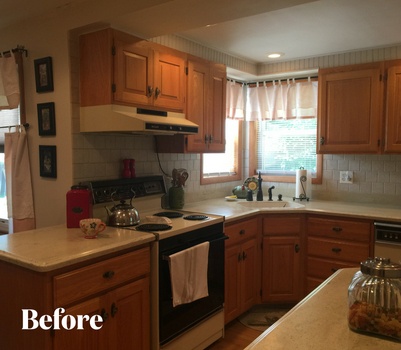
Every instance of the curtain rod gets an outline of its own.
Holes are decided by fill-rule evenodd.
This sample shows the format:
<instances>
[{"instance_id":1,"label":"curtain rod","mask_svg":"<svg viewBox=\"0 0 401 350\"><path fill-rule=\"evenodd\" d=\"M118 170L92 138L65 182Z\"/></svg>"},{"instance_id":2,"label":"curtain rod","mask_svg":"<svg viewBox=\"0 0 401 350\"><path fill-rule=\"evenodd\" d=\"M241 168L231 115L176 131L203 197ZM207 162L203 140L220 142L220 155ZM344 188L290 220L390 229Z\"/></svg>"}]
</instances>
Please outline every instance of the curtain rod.
<instances>
[{"instance_id":1,"label":"curtain rod","mask_svg":"<svg viewBox=\"0 0 401 350\"><path fill-rule=\"evenodd\" d=\"M25 57L28 57L28 51L24 48L25 47L21 45L17 45L17 47L11 50L6 51L2 52L2 55L10 54L11 52L15 53L16 52L25 53Z\"/></svg>"},{"instance_id":2,"label":"curtain rod","mask_svg":"<svg viewBox=\"0 0 401 350\"><path fill-rule=\"evenodd\" d=\"M29 123L25 123L23 124L10 125L6 126L0 126L0 129L5 128L9 128L23 126L26 128L24 129L28 129L30 125Z\"/></svg>"}]
</instances>

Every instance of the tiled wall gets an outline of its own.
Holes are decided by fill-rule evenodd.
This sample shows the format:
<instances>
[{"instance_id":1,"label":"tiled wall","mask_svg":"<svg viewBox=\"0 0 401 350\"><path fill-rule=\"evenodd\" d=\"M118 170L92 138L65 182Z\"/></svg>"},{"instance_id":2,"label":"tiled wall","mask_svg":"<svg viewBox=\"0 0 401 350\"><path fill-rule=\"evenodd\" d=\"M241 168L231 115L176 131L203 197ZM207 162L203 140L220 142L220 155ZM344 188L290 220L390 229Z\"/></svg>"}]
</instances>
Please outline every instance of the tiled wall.
<instances>
[{"instance_id":1,"label":"tiled wall","mask_svg":"<svg viewBox=\"0 0 401 350\"><path fill-rule=\"evenodd\" d=\"M135 158L137 175L162 174L155 149L153 136L88 134L84 135L79 133L79 106L77 33L71 33L70 43L71 61L71 80L73 112L73 173L75 183L82 181L99 179L116 178L120 177L122 166L122 158ZM333 199L368 202L374 201L384 203L398 203L401 193L401 156L377 155L326 155L323 164L324 171L322 185L312 185L311 198ZM166 154L160 154L160 161L163 171L170 175L174 168L184 168L188 170L190 175L186 188L186 201L192 201L208 198L222 197L229 194L232 188L239 183L231 183L201 186L199 181L200 177L200 155ZM292 71L295 67L306 69L328 66L332 66L334 62L339 64L360 63L375 60L401 58L401 51L399 47L385 49L371 50L358 54L357 53L328 56L313 59L288 62L279 64L281 71ZM234 68L253 69L248 63L192 43L187 43L181 38L173 39L169 35L168 39L158 38L157 42L206 58L228 64ZM291 197L295 195L294 184L271 184L264 183L265 186L275 185L275 196L279 193ZM352 170L354 174L354 184L339 184L339 170ZM247 152L244 148L244 180L248 175ZM269 69L276 74L277 68L270 65ZM265 73L265 66L257 68Z\"/></svg>"}]
</instances>

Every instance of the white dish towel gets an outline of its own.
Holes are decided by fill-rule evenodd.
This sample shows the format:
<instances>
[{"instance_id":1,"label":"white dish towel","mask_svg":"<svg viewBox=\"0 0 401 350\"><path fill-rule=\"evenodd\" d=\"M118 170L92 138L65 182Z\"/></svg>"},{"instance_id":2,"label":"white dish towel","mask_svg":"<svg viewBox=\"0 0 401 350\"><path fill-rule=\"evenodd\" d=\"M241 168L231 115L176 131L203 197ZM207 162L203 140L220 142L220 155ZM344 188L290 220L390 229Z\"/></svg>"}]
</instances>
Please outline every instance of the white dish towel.
<instances>
[{"instance_id":1,"label":"white dish towel","mask_svg":"<svg viewBox=\"0 0 401 350\"><path fill-rule=\"evenodd\" d=\"M205 242L169 256L169 263L173 301L173 306L189 303L204 297L208 296L208 287L207 278L208 264L209 242Z\"/></svg>"}]
</instances>

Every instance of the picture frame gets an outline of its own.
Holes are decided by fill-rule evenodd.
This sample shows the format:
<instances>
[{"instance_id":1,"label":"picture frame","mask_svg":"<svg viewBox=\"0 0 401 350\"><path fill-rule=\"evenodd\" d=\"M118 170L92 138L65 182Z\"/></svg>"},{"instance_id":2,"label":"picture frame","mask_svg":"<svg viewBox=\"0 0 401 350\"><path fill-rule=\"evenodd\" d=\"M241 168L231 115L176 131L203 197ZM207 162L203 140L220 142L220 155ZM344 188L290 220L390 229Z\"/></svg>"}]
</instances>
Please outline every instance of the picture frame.
<instances>
[{"instance_id":1,"label":"picture frame","mask_svg":"<svg viewBox=\"0 0 401 350\"><path fill-rule=\"evenodd\" d=\"M43 103L37 104L38 122L38 128L40 136L52 136L56 135L55 112L55 106L54 102L49 102L47 103Z\"/></svg>"},{"instance_id":2,"label":"picture frame","mask_svg":"<svg viewBox=\"0 0 401 350\"><path fill-rule=\"evenodd\" d=\"M57 178L57 155L56 146L39 145L39 150L40 172L40 176L42 177L53 178Z\"/></svg>"},{"instance_id":3,"label":"picture frame","mask_svg":"<svg viewBox=\"0 0 401 350\"><path fill-rule=\"evenodd\" d=\"M52 64L52 57L48 56L50 57L46 57L34 60L35 77L36 87L36 93L49 92L54 91L53 79Z\"/></svg>"}]
</instances>

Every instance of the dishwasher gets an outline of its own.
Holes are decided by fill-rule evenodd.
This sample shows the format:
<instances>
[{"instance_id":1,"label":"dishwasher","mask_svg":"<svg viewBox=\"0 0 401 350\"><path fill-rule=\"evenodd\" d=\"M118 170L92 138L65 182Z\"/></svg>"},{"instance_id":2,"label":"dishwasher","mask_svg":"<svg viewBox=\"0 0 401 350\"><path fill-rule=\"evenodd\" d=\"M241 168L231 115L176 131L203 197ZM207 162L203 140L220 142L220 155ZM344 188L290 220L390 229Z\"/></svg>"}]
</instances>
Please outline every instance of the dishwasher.
<instances>
[{"instance_id":1,"label":"dishwasher","mask_svg":"<svg viewBox=\"0 0 401 350\"><path fill-rule=\"evenodd\" d=\"M389 258L393 262L401 264L401 224L378 222L374 223L375 238L374 253L376 257L380 257Z\"/></svg>"}]
</instances>

